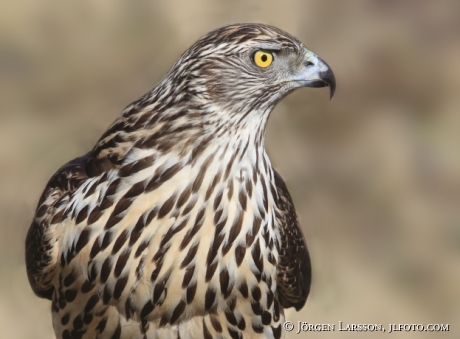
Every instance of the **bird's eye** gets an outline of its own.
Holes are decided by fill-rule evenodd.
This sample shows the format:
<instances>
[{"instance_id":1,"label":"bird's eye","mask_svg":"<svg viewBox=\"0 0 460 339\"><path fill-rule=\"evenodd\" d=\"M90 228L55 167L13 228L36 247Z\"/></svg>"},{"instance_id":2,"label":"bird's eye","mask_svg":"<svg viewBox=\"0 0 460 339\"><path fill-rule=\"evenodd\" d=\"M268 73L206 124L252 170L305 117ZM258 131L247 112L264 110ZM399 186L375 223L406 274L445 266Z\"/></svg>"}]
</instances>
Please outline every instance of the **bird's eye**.
<instances>
[{"instance_id":1,"label":"bird's eye","mask_svg":"<svg viewBox=\"0 0 460 339\"><path fill-rule=\"evenodd\" d=\"M263 51L260 50L256 52L255 53L253 57L254 63L258 66L262 68L265 68L271 65L273 61L273 55L271 52Z\"/></svg>"}]
</instances>

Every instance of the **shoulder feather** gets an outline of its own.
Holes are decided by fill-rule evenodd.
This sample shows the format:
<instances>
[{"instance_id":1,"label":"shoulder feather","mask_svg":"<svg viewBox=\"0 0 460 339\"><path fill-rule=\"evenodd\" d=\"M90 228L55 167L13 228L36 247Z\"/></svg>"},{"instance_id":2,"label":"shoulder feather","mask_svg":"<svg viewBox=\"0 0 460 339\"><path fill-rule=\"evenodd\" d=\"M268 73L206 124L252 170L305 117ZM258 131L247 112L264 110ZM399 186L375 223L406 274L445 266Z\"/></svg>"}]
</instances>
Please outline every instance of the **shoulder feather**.
<instances>
[{"instance_id":1,"label":"shoulder feather","mask_svg":"<svg viewBox=\"0 0 460 339\"><path fill-rule=\"evenodd\" d=\"M58 260L58 240L55 232L61 222L64 218L64 212L72 194L87 178L85 166L88 155L74 159L59 169L50 179L39 201L32 224L29 229L26 239L26 262L28 278L32 288L36 295L44 298L51 299L53 291L53 286L51 280L53 279L56 265Z\"/></svg>"}]
</instances>

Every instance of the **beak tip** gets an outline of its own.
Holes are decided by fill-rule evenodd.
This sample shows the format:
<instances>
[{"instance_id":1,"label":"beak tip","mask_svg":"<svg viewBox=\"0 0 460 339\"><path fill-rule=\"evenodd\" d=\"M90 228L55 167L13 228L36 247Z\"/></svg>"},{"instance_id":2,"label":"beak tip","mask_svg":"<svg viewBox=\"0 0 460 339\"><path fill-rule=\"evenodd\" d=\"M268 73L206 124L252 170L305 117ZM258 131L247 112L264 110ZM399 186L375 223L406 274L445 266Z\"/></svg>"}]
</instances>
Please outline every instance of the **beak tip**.
<instances>
[{"instance_id":1,"label":"beak tip","mask_svg":"<svg viewBox=\"0 0 460 339\"><path fill-rule=\"evenodd\" d=\"M330 68L323 74L323 81L329 86L330 90L330 100L331 100L335 93L336 87L336 83L334 74Z\"/></svg>"},{"instance_id":2,"label":"beak tip","mask_svg":"<svg viewBox=\"0 0 460 339\"><path fill-rule=\"evenodd\" d=\"M335 93L335 83L334 83L330 85L330 99L331 101Z\"/></svg>"}]
</instances>

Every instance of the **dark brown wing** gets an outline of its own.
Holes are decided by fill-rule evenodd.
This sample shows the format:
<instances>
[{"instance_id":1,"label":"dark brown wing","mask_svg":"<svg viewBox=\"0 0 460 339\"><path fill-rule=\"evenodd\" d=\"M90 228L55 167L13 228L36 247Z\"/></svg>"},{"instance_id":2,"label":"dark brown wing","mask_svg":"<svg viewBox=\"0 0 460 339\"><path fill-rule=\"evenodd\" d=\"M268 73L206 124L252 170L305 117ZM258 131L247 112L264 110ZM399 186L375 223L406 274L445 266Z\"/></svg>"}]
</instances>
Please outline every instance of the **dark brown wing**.
<instances>
[{"instance_id":1,"label":"dark brown wing","mask_svg":"<svg viewBox=\"0 0 460 339\"><path fill-rule=\"evenodd\" d=\"M276 213L276 224L280 233L279 256L277 270L278 298L282 306L286 308L293 307L298 311L303 307L306 301L310 290L311 278L311 265L310 258L305 239L299 223L291 197L283 180L278 173L274 170L275 181L278 197Z\"/></svg>"},{"instance_id":2,"label":"dark brown wing","mask_svg":"<svg viewBox=\"0 0 460 339\"><path fill-rule=\"evenodd\" d=\"M26 239L26 262L27 272L30 284L36 295L43 298L51 299L53 291L52 281L56 265L58 261L57 255L58 251L56 230L60 225L65 209L72 194L87 178L85 170L85 165L88 154L82 157L74 159L59 169L52 177L48 183L40 199L32 224L29 229Z\"/></svg>"}]
</instances>

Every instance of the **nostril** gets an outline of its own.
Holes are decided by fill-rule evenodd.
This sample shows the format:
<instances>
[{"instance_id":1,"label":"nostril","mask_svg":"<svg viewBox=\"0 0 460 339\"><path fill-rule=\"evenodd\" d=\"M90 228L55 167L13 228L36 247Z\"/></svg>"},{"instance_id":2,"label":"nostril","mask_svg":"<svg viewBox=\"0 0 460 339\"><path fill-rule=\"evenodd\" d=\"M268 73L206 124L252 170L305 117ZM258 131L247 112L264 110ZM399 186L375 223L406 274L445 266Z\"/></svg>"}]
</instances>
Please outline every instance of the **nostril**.
<instances>
[{"instance_id":1,"label":"nostril","mask_svg":"<svg viewBox=\"0 0 460 339\"><path fill-rule=\"evenodd\" d=\"M308 61L306 62L305 63L306 68L307 67L315 65L313 63L313 62Z\"/></svg>"}]
</instances>

